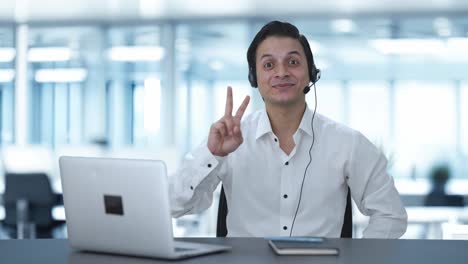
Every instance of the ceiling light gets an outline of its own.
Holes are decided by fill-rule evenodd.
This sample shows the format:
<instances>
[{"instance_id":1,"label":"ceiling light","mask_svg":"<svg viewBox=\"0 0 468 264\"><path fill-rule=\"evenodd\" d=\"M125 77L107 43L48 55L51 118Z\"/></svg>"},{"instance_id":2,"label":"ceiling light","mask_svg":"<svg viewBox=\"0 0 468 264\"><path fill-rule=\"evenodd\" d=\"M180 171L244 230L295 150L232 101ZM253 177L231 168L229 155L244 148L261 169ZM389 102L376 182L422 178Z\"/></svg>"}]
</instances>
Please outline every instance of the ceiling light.
<instances>
[{"instance_id":1,"label":"ceiling light","mask_svg":"<svg viewBox=\"0 0 468 264\"><path fill-rule=\"evenodd\" d=\"M157 46L117 46L109 49L108 54L109 59L113 61L124 61L128 62L147 61L160 61L164 56L164 48Z\"/></svg>"},{"instance_id":2,"label":"ceiling light","mask_svg":"<svg viewBox=\"0 0 468 264\"><path fill-rule=\"evenodd\" d=\"M355 31L356 30L356 26L354 22L352 20L348 19L336 19L331 22L331 26L334 31L340 33L351 33Z\"/></svg>"},{"instance_id":3,"label":"ceiling light","mask_svg":"<svg viewBox=\"0 0 468 264\"><path fill-rule=\"evenodd\" d=\"M0 48L0 62L9 62L13 61L14 58L16 54L16 50L13 48Z\"/></svg>"},{"instance_id":4,"label":"ceiling light","mask_svg":"<svg viewBox=\"0 0 468 264\"><path fill-rule=\"evenodd\" d=\"M13 81L15 76L15 71L12 69L0 69L0 83L8 83Z\"/></svg>"},{"instance_id":5,"label":"ceiling light","mask_svg":"<svg viewBox=\"0 0 468 264\"><path fill-rule=\"evenodd\" d=\"M42 48L30 48L28 54L28 60L31 62L46 62L63 61L67 61L71 59L71 51L69 48L65 47L46 47Z\"/></svg>"},{"instance_id":6,"label":"ceiling light","mask_svg":"<svg viewBox=\"0 0 468 264\"><path fill-rule=\"evenodd\" d=\"M81 82L85 80L87 76L87 70L82 68L70 68L66 69L41 69L36 71L35 76L35 81L41 83L64 83Z\"/></svg>"}]
</instances>

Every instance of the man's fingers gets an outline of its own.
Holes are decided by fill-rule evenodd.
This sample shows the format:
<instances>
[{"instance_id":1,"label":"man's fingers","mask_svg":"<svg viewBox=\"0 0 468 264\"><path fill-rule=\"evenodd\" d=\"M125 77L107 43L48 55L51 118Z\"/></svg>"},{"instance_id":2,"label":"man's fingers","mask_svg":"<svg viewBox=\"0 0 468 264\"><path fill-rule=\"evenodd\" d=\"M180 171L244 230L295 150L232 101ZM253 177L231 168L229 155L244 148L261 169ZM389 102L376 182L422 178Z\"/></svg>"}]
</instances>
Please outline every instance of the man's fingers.
<instances>
[{"instance_id":1,"label":"man's fingers","mask_svg":"<svg viewBox=\"0 0 468 264\"><path fill-rule=\"evenodd\" d=\"M213 127L214 132L218 133L224 137L228 135L227 132L228 134L225 124L222 122L218 122L214 124Z\"/></svg>"},{"instance_id":2,"label":"man's fingers","mask_svg":"<svg viewBox=\"0 0 468 264\"><path fill-rule=\"evenodd\" d=\"M220 122L218 125L218 129L223 136L227 136L228 134L227 129L224 123Z\"/></svg>"},{"instance_id":3,"label":"man's fingers","mask_svg":"<svg viewBox=\"0 0 468 264\"><path fill-rule=\"evenodd\" d=\"M250 100L250 96L246 96L241 105L239 108L236 113L236 118L237 116L240 120L241 119L248 105Z\"/></svg>"},{"instance_id":4,"label":"man's fingers","mask_svg":"<svg viewBox=\"0 0 468 264\"><path fill-rule=\"evenodd\" d=\"M225 117L227 118L223 118L224 125L226 126L227 132L230 136L231 135L233 134L234 124L235 126L233 119L232 121L232 117Z\"/></svg>"},{"instance_id":5,"label":"man's fingers","mask_svg":"<svg viewBox=\"0 0 468 264\"><path fill-rule=\"evenodd\" d=\"M240 138L240 141L243 141L242 134L239 126L237 125L236 125L233 130L234 132L235 138L236 136L239 140Z\"/></svg>"},{"instance_id":6,"label":"man's fingers","mask_svg":"<svg viewBox=\"0 0 468 264\"><path fill-rule=\"evenodd\" d=\"M228 86L227 90L227 94L225 110L225 116L232 116L233 102L232 87Z\"/></svg>"}]
</instances>

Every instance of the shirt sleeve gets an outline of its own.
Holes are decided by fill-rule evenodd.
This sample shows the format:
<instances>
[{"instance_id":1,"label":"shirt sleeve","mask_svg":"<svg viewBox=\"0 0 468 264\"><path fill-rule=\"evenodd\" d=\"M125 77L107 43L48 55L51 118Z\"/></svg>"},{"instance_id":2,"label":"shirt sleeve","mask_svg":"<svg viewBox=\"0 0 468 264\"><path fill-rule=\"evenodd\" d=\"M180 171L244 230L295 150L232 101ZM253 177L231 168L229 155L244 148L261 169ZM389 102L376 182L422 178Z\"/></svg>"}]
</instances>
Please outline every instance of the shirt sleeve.
<instances>
[{"instance_id":1,"label":"shirt sleeve","mask_svg":"<svg viewBox=\"0 0 468 264\"><path fill-rule=\"evenodd\" d=\"M193 214L200 213L211 206L213 198L213 193L221 180L227 172L227 158L215 156L210 152L205 141L193 151L185 156L183 160L182 165L169 179L169 191L171 207L171 213L173 217L180 217L187 214Z\"/></svg>"},{"instance_id":2,"label":"shirt sleeve","mask_svg":"<svg viewBox=\"0 0 468 264\"><path fill-rule=\"evenodd\" d=\"M369 223L363 234L363 238L399 238L406 232L407 224L407 215L392 177L387 172L387 160L381 151L363 136L358 133L354 140L350 158L346 174L352 197L360 211L366 216L370 216Z\"/></svg>"}]
</instances>

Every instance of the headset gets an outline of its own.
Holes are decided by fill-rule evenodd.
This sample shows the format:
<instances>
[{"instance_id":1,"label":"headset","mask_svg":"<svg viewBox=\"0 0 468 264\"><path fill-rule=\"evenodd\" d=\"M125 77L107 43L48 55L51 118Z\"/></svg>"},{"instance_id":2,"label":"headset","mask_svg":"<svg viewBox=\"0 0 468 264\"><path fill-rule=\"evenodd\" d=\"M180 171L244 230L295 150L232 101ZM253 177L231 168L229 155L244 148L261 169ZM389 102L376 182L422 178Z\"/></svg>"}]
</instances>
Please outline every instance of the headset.
<instances>
[{"instance_id":1,"label":"headset","mask_svg":"<svg viewBox=\"0 0 468 264\"><path fill-rule=\"evenodd\" d=\"M307 62L309 74L309 84L303 90L304 94L307 94L312 86L314 87L314 92L315 104L313 113L311 121L312 137L312 141L311 145L309 149L309 161L305 169L301 185L298 203L295 212L293 220L291 226L289 235L291 238L293 230L298 211L300 206L302 195L303 188L307 171L310 165L312 160L312 156L311 152L315 141L315 135L314 131L313 122L315 117L317 106L317 96L315 84L321 77L321 71L316 67L311 49L307 39L304 35L300 35L299 41L302 46L303 47ZM249 63L249 68L248 79L252 87L257 88L258 86L256 74L256 68L255 64L251 65Z\"/></svg>"}]
</instances>

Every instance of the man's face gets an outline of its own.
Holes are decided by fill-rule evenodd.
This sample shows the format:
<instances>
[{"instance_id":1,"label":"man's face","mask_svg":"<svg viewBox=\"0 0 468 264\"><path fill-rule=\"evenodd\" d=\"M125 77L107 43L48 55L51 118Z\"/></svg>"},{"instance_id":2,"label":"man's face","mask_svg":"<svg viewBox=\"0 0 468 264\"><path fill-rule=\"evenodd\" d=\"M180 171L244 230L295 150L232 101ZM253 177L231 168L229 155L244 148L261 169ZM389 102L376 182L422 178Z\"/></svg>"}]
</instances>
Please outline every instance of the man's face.
<instances>
[{"instance_id":1,"label":"man's face","mask_svg":"<svg viewBox=\"0 0 468 264\"><path fill-rule=\"evenodd\" d=\"M256 73L259 90L266 104L280 105L284 106L293 105L299 103L305 102L305 95L303 92L304 87L309 84L309 78L307 60L302 46L298 40L288 37L271 36L262 41L258 47L256 53Z\"/></svg>"}]
</instances>

